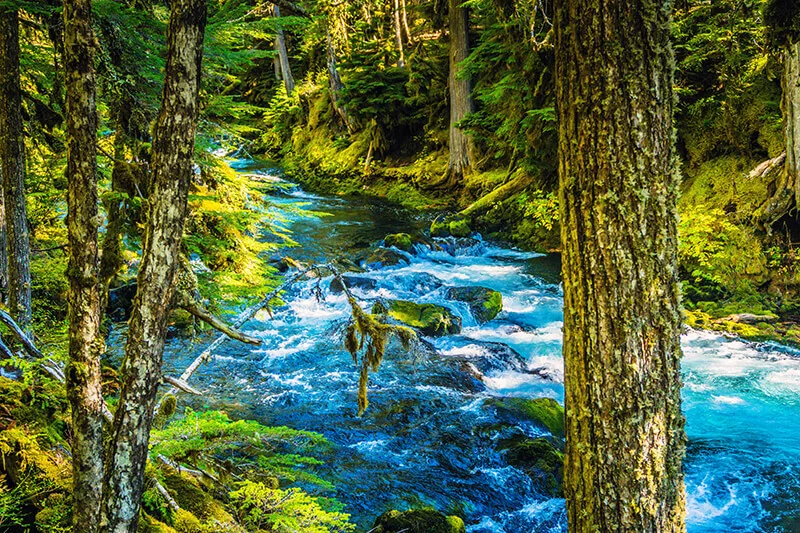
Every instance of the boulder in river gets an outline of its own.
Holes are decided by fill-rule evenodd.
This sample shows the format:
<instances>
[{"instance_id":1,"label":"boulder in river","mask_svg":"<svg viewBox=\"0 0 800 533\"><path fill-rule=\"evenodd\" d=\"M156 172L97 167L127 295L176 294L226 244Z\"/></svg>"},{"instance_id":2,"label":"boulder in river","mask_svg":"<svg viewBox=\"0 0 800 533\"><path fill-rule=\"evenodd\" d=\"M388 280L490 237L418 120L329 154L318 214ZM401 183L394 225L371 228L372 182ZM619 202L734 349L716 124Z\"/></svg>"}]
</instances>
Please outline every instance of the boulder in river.
<instances>
[{"instance_id":1,"label":"boulder in river","mask_svg":"<svg viewBox=\"0 0 800 533\"><path fill-rule=\"evenodd\" d=\"M462 519L456 516L448 516L438 511L431 509L413 509L403 512L393 510L386 512L376 519L370 532L374 533L466 533L465 525Z\"/></svg>"},{"instance_id":2,"label":"boulder in river","mask_svg":"<svg viewBox=\"0 0 800 533\"><path fill-rule=\"evenodd\" d=\"M431 237L447 237L451 236L459 238L460 237L468 237L471 233L471 229L468 222L464 219L455 219L443 221L437 220L432 222L430 230Z\"/></svg>"},{"instance_id":3,"label":"boulder in river","mask_svg":"<svg viewBox=\"0 0 800 533\"><path fill-rule=\"evenodd\" d=\"M409 264L410 262L406 256L395 250L380 247L374 250L364 261L366 268L375 269L391 266L395 266L401 263Z\"/></svg>"},{"instance_id":4,"label":"boulder in river","mask_svg":"<svg viewBox=\"0 0 800 533\"><path fill-rule=\"evenodd\" d=\"M533 399L514 397L488 399L484 405L495 408L499 414L508 415L531 422L547 430L555 437L564 438L564 408L555 400L551 398L537 398Z\"/></svg>"},{"instance_id":5,"label":"boulder in river","mask_svg":"<svg viewBox=\"0 0 800 533\"><path fill-rule=\"evenodd\" d=\"M539 490L550 497L563 497L564 455L560 449L562 445L554 439L545 437L533 438L518 434L510 438L500 441L498 449L504 453L509 464L523 471L532 479Z\"/></svg>"},{"instance_id":6,"label":"boulder in river","mask_svg":"<svg viewBox=\"0 0 800 533\"><path fill-rule=\"evenodd\" d=\"M373 313L383 311L391 318L403 324L419 330L423 335L435 337L460 333L461 329L461 319L448 308L430 303L418 303L402 300L390 300L380 309L373 308Z\"/></svg>"},{"instance_id":7,"label":"boulder in river","mask_svg":"<svg viewBox=\"0 0 800 533\"><path fill-rule=\"evenodd\" d=\"M485 287L477 286L472 286L468 287L454 287L447 290L447 298L467 303L473 315L480 325L493 319L502 311L503 305L501 293Z\"/></svg>"},{"instance_id":8,"label":"boulder in river","mask_svg":"<svg viewBox=\"0 0 800 533\"><path fill-rule=\"evenodd\" d=\"M406 252L413 252L413 240L410 234L405 233L389 234L384 239L384 245L389 248L393 247Z\"/></svg>"}]
</instances>

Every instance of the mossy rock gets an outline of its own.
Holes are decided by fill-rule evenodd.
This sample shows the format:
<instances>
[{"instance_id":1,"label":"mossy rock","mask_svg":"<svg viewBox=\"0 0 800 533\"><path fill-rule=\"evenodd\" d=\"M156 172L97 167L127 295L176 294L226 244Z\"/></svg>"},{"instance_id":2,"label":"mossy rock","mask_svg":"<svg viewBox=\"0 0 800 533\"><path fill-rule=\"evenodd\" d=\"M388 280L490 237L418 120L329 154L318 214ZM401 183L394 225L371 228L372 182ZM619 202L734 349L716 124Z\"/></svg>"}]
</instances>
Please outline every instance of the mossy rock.
<instances>
[{"instance_id":1,"label":"mossy rock","mask_svg":"<svg viewBox=\"0 0 800 533\"><path fill-rule=\"evenodd\" d=\"M451 235L458 238L467 237L471 234L471 229L467 221L463 219L454 220L449 223L449 231Z\"/></svg>"},{"instance_id":2,"label":"mossy rock","mask_svg":"<svg viewBox=\"0 0 800 533\"><path fill-rule=\"evenodd\" d=\"M413 252L413 240L410 234L405 233L389 234L384 239L384 245L389 248L393 247L408 252Z\"/></svg>"},{"instance_id":3,"label":"mossy rock","mask_svg":"<svg viewBox=\"0 0 800 533\"><path fill-rule=\"evenodd\" d=\"M558 449L560 445L551 438L542 437L533 439L523 435L516 436L499 442L499 450L505 452L508 463L522 470L534 481L537 488L545 494L554 497L559 497L563 494L564 454Z\"/></svg>"},{"instance_id":4,"label":"mossy rock","mask_svg":"<svg viewBox=\"0 0 800 533\"><path fill-rule=\"evenodd\" d=\"M142 512L139 519L137 527L137 533L177 533L174 528L164 523L159 521L143 512Z\"/></svg>"},{"instance_id":5,"label":"mossy rock","mask_svg":"<svg viewBox=\"0 0 800 533\"><path fill-rule=\"evenodd\" d=\"M419 330L426 336L438 337L450 334L457 334L461 332L461 319L448 308L434 304L426 303L422 304L401 300L388 301L387 309L388 315L396 321Z\"/></svg>"},{"instance_id":6,"label":"mossy rock","mask_svg":"<svg viewBox=\"0 0 800 533\"><path fill-rule=\"evenodd\" d=\"M434 220L431 225L430 229L430 233L432 237L448 237L450 234L450 227L449 223L444 221Z\"/></svg>"},{"instance_id":7,"label":"mossy rock","mask_svg":"<svg viewBox=\"0 0 800 533\"><path fill-rule=\"evenodd\" d=\"M367 268L375 269L380 268L399 265L401 263L409 264L410 262L408 258L398 251L386 248L377 248L365 259L364 263Z\"/></svg>"},{"instance_id":8,"label":"mossy rock","mask_svg":"<svg viewBox=\"0 0 800 533\"><path fill-rule=\"evenodd\" d=\"M472 313L478 323L482 324L493 319L502 311L503 305L501 293L485 287L476 286L472 287L458 287L450 288L447 292L447 297L454 300L466 302L469 306Z\"/></svg>"},{"instance_id":9,"label":"mossy rock","mask_svg":"<svg viewBox=\"0 0 800 533\"><path fill-rule=\"evenodd\" d=\"M462 519L456 516L448 516L438 511L431 509L413 509L403 512L393 510L386 512L376 519L371 530L374 533L466 533L465 525Z\"/></svg>"},{"instance_id":10,"label":"mossy rock","mask_svg":"<svg viewBox=\"0 0 800 533\"><path fill-rule=\"evenodd\" d=\"M547 429L554 437L564 438L565 434L564 408L555 400L551 398L538 398L532 399L513 397L493 398L486 400L485 406L493 407L499 411L525 419Z\"/></svg>"}]
</instances>

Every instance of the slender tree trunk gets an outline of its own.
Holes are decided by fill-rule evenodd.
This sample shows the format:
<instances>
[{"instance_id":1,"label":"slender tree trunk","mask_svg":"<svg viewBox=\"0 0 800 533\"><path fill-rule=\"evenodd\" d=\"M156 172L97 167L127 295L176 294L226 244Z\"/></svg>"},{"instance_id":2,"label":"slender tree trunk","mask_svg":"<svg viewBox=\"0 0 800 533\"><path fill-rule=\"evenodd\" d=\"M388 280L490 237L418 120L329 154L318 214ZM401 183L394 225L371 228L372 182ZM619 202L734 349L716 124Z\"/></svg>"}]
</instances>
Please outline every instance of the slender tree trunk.
<instances>
[{"instance_id":1,"label":"slender tree trunk","mask_svg":"<svg viewBox=\"0 0 800 533\"><path fill-rule=\"evenodd\" d=\"M285 38L284 32L279 21L280 19L280 9L278 5L274 5L274 16L277 22L276 37L275 44L279 59L281 71L287 95L291 95L295 88L295 83L292 75Z\"/></svg>"},{"instance_id":2,"label":"slender tree trunk","mask_svg":"<svg viewBox=\"0 0 800 533\"><path fill-rule=\"evenodd\" d=\"M7 227L5 213L5 207L2 180L0 180L0 293L5 294L8 288L8 271L7 238ZM1 295L0 300L7 301Z\"/></svg>"},{"instance_id":3,"label":"slender tree trunk","mask_svg":"<svg viewBox=\"0 0 800 533\"><path fill-rule=\"evenodd\" d=\"M125 358L121 367L122 383L119 402L115 414L106 468L106 479L104 489L104 513L105 531L117 533L135 533L140 508L150 431L157 390L161 377L161 367L168 315L175 288L174 280L180 262L179 251L187 209L188 190L193 172L193 153L198 111L203 37L206 20L206 5L204 0L173 0L167 34L167 62L161 108L154 130L151 191L148 197L149 209L144 239L142 261L137 279L138 289L130 321Z\"/></svg>"},{"instance_id":4,"label":"slender tree trunk","mask_svg":"<svg viewBox=\"0 0 800 533\"><path fill-rule=\"evenodd\" d=\"M14 319L25 331L29 330L31 325L31 289L29 232L24 192L25 154L20 82L19 45L19 27L18 12L1 10L0 15L0 97L0 158L2 166L7 236L9 299L9 308Z\"/></svg>"},{"instance_id":5,"label":"slender tree trunk","mask_svg":"<svg viewBox=\"0 0 800 533\"><path fill-rule=\"evenodd\" d=\"M114 154L115 160L111 178L111 185L112 197L105 202L107 219L105 235L103 239L99 273L100 297L100 310L104 313L107 306L109 289L112 282L122 266L121 249L121 241L123 221L122 212L123 200L118 196L121 192L121 175L125 173L127 164L122 160L124 156L125 134L122 130L122 126L118 121L114 144Z\"/></svg>"},{"instance_id":6,"label":"slender tree trunk","mask_svg":"<svg viewBox=\"0 0 800 533\"><path fill-rule=\"evenodd\" d=\"M449 22L450 42L449 65L450 116L449 135L449 158L448 173L450 182L458 182L473 167L473 149L470 137L455 125L473 111L474 105L471 93L471 80L459 74L460 68L459 64L469 55L469 43L468 39L469 23L468 9L460 6L460 0L449 0Z\"/></svg>"},{"instance_id":7,"label":"slender tree trunk","mask_svg":"<svg viewBox=\"0 0 800 533\"><path fill-rule=\"evenodd\" d=\"M395 35L395 40L399 55L397 65L400 69L405 67L405 60L402 34L400 0L394 0L393 14Z\"/></svg>"},{"instance_id":8,"label":"slender tree trunk","mask_svg":"<svg viewBox=\"0 0 800 533\"><path fill-rule=\"evenodd\" d=\"M348 113L344 106L341 104L340 95L344 85L338 72L335 49L330 31L326 27L327 66L329 77L329 88L332 106L350 132L355 131L355 126L353 118Z\"/></svg>"},{"instance_id":9,"label":"slender tree trunk","mask_svg":"<svg viewBox=\"0 0 800 533\"><path fill-rule=\"evenodd\" d=\"M783 69L782 84L783 92L781 105L783 116L784 135L786 151L786 158L777 180L775 193L759 208L754 217L761 226L768 229L786 214L800 206L800 39L796 42L787 44L783 54Z\"/></svg>"},{"instance_id":10,"label":"slender tree trunk","mask_svg":"<svg viewBox=\"0 0 800 533\"><path fill-rule=\"evenodd\" d=\"M673 59L670 43L669 3L655 0L565 0L555 5L556 88L559 131L560 210L563 252L566 437L565 491L569 532L671 533L685 531L685 500L682 469L685 439L680 401L680 314L677 263L677 193L679 184L673 140Z\"/></svg>"},{"instance_id":11,"label":"slender tree trunk","mask_svg":"<svg viewBox=\"0 0 800 533\"><path fill-rule=\"evenodd\" d=\"M101 313L98 280L98 201L96 163L96 135L97 127L96 90L92 48L94 41L91 22L91 0L63 0L66 97L68 208L67 220L69 243L69 362L66 374L66 386L72 412L73 522L75 532L93 533L99 530L101 511L103 473L102 450L102 430L104 401L102 395L99 330Z\"/></svg>"},{"instance_id":12,"label":"slender tree trunk","mask_svg":"<svg viewBox=\"0 0 800 533\"><path fill-rule=\"evenodd\" d=\"M407 9L407 4L406 0L401 0L402 12L402 20L404 31L406 36L406 40L409 44L413 44L413 39L410 30L408 22Z\"/></svg>"}]
</instances>

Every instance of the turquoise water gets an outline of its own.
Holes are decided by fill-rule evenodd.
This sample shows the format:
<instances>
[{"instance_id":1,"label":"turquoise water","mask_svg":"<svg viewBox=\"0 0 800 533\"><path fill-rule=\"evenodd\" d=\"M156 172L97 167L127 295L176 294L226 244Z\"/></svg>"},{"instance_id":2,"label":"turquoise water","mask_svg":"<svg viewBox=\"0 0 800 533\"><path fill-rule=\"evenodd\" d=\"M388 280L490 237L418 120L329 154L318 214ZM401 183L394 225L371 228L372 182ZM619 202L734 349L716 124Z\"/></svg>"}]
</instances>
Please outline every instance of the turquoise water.
<instances>
[{"instance_id":1,"label":"turquoise water","mask_svg":"<svg viewBox=\"0 0 800 533\"><path fill-rule=\"evenodd\" d=\"M444 252L421 247L407 258L410 263L366 273L377 282L374 288L353 290L364 301L399 298L448 305L463 318L463 334L430 340L424 352L411 355L392 345L380 370L370 378L370 408L363 418L356 417L357 369L341 347L340 329L349 314L344 296L330 294L320 302L314 295L314 282L299 283L289 291L286 306L275 310L273 319L261 314L243 329L265 340L259 348L228 343L213 361L193 378L196 387L207 390L214 403L262 421L321 432L337 445L323 473L337 485L337 495L365 532L377 515L389 509L428 505L464 515L471 533L566 532L564 501L540 494L527 475L508 465L495 448L505 429L498 429L499 415L484 405L487 398L508 396L553 397L563 402L563 373L561 357L562 298L557 257L520 252L475 237L461 242L441 242ZM703 332L687 331L683 339L684 403L689 441L686 468L689 532L800 532L800 357L796 351L775 345L756 345ZM354 258L388 233L417 230L427 223L386 205L318 196L275 178L274 209L294 208L284 223L301 246L289 253L299 260L320 261L341 254ZM503 293L504 311L497 319L479 326L464 305L445 299L448 286L485 285ZM167 367L181 368L203 347L173 340L166 358ZM535 437L543 431L519 420L512 430ZM326 212L322 218L303 211ZM241 165L242 171L265 171ZM474 369L484 376L478 381Z\"/></svg>"}]
</instances>

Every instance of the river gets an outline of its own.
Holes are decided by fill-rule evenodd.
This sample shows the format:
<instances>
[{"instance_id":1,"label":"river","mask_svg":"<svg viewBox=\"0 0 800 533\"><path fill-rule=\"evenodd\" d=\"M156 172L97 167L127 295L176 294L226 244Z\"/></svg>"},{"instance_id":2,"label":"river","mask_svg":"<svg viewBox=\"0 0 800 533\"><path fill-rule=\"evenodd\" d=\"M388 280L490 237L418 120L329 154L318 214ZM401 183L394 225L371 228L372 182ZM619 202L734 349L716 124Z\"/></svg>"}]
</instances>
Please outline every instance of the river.
<instances>
[{"instance_id":1,"label":"river","mask_svg":"<svg viewBox=\"0 0 800 533\"><path fill-rule=\"evenodd\" d=\"M509 466L497 448L498 415L486 403L491 397L552 397L563 403L563 372L561 358L562 298L558 257L518 251L477 238L459 245L444 243L444 252L421 247L407 258L409 263L367 272L377 285L353 291L364 302L382 298L446 304L463 318L463 333L430 340L436 353L411 355L392 345L379 371L370 376L370 408L362 418L355 416L358 370L342 347L337 331L349 314L344 295L329 294L318 302L311 281L297 284L286 294L287 305L275 309L272 320L263 313L243 328L265 342L260 348L229 342L218 352L218 357L193 377L193 385L207 392L208 406L223 406L262 422L321 432L337 446L323 474L337 485L336 495L365 532L377 515L389 509L428 506L464 516L470 533L566 532L564 500L543 495L523 472ZM689 438L686 461L688 532L800 532L800 352L779 345L749 343L707 332L687 331L683 337L683 402ZM299 246L286 252L300 261L322 261L338 255L355 257L389 233L419 231L429 222L380 203L314 195L275 177L271 202ZM465 305L445 299L447 287L483 285L503 293L504 311L489 323L478 325ZM165 370L180 369L203 347L176 338L166 347ZM490 362L482 384L459 369L463 361ZM503 361L509 347L522 356L535 375ZM262 167L239 160L235 169L269 175ZM520 422L518 430L534 437L543 431Z\"/></svg>"}]
</instances>

